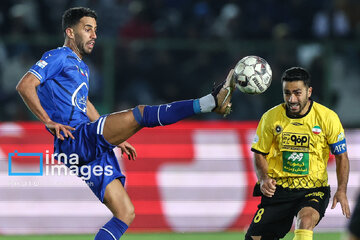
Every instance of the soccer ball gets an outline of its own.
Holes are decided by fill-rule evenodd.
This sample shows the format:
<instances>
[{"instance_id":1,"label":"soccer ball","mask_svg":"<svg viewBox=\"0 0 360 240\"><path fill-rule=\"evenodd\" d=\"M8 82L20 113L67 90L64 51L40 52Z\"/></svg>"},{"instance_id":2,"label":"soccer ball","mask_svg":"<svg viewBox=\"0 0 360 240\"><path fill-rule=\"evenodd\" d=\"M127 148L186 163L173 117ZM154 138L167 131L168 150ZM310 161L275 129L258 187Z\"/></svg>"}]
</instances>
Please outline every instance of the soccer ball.
<instances>
[{"instance_id":1,"label":"soccer ball","mask_svg":"<svg viewBox=\"0 0 360 240\"><path fill-rule=\"evenodd\" d=\"M269 64L263 59L257 56L246 56L239 61L236 65L234 69L234 73L233 77L235 78L236 82L236 87L242 92L249 94L260 94L266 91L271 84L272 76L272 71Z\"/></svg>"}]
</instances>

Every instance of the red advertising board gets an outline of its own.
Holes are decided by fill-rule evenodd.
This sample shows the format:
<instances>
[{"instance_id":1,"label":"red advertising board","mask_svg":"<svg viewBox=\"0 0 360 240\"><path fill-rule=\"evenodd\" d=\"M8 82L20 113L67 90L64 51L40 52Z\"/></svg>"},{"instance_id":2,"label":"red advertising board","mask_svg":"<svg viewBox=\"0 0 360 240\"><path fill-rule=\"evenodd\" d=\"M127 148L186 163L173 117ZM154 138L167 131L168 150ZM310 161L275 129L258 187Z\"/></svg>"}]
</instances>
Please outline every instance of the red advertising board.
<instances>
[{"instance_id":1,"label":"red advertising board","mask_svg":"<svg viewBox=\"0 0 360 240\"><path fill-rule=\"evenodd\" d=\"M142 130L128 140L136 148L138 156L136 162L120 157L119 149L115 149L122 170L126 176L126 188L135 207L136 217L128 231L173 231L184 232L242 230L247 228L255 211L260 199L252 197L252 189L257 179L253 167L253 158L250 148L257 122L199 121L186 121L169 126ZM7 234L22 233L93 233L111 217L111 213L97 199L83 181L76 177L62 174L54 176L46 171L48 163L46 159L51 157L53 137L45 129L41 123L0 123L0 193L0 232ZM336 186L335 171L333 159L329 163L330 184ZM331 228L333 222L329 216L318 228ZM335 227L339 225L340 210L333 214ZM350 132L351 139L355 139L359 132ZM36 175L17 175L17 173L40 173ZM353 150L351 157L357 159L358 152ZM349 177L358 178L359 174L355 171ZM39 165L39 155L43 156L41 169ZM359 184L350 185L349 189L355 189ZM56 217L57 221L48 221ZM350 194L355 197L355 190ZM24 157L20 154L32 155ZM341 220L343 226L345 221Z\"/></svg>"}]
</instances>

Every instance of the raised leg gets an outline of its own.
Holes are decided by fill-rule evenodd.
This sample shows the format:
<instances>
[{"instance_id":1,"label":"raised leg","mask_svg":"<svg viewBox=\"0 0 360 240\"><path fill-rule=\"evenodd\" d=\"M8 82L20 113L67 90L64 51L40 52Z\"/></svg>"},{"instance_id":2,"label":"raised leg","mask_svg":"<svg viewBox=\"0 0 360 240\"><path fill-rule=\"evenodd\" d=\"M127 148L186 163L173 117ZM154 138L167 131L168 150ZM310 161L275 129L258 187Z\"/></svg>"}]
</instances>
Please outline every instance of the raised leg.
<instances>
[{"instance_id":1,"label":"raised leg","mask_svg":"<svg viewBox=\"0 0 360 240\"><path fill-rule=\"evenodd\" d=\"M106 140L113 145L117 145L123 142L133 135L143 127L153 127L171 124L199 113L214 112L225 116L230 113L231 107L231 99L235 86L233 75L234 70L230 70L226 80L215 86L211 94L209 94L201 98L193 100L186 100L155 106L149 106L143 105L135 107L137 108L111 114L106 118L103 131L103 135Z\"/></svg>"}]
</instances>

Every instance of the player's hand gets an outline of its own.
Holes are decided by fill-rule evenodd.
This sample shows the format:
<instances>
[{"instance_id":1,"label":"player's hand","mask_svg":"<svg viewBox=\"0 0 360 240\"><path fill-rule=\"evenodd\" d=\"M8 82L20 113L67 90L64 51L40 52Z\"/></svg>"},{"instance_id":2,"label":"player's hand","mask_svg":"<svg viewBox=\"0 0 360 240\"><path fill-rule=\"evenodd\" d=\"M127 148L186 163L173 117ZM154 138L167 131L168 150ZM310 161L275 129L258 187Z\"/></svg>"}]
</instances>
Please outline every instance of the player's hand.
<instances>
[{"instance_id":1,"label":"player's hand","mask_svg":"<svg viewBox=\"0 0 360 240\"><path fill-rule=\"evenodd\" d=\"M347 217L345 218L350 218L350 209L348 201L346 194L346 192L342 191L337 191L334 196L333 199L333 203L331 209L333 209L335 208L337 203L340 202L340 203L342 210L343 215Z\"/></svg>"},{"instance_id":2,"label":"player's hand","mask_svg":"<svg viewBox=\"0 0 360 240\"><path fill-rule=\"evenodd\" d=\"M75 139L70 130L74 130L76 129L70 126L69 126L54 122L54 121L51 120L46 123L45 124L48 129L55 135L56 135L57 138L61 140L64 140L64 137L65 135L66 138L70 137L73 139ZM64 135L61 134L62 131Z\"/></svg>"},{"instance_id":3,"label":"player's hand","mask_svg":"<svg viewBox=\"0 0 360 240\"><path fill-rule=\"evenodd\" d=\"M124 152L127 156L129 160L135 160L137 156L137 154L135 148L129 143L125 141L117 146L121 149L121 153L124 154Z\"/></svg>"},{"instance_id":4,"label":"player's hand","mask_svg":"<svg viewBox=\"0 0 360 240\"><path fill-rule=\"evenodd\" d=\"M275 180L270 178L265 178L267 179L261 179L260 182L260 189L264 196L268 197L272 197L275 193L276 187L276 182Z\"/></svg>"}]
</instances>

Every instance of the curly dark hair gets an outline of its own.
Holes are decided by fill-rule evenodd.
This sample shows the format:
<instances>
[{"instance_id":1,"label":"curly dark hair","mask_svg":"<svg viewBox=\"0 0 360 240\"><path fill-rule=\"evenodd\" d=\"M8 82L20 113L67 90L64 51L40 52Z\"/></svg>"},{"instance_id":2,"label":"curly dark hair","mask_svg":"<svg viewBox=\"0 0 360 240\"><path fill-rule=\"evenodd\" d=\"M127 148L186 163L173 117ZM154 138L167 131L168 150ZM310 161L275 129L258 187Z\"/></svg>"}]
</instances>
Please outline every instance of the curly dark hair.
<instances>
[{"instance_id":1,"label":"curly dark hair","mask_svg":"<svg viewBox=\"0 0 360 240\"><path fill-rule=\"evenodd\" d=\"M73 7L75 8L71 8L65 11L62 17L62 28L65 34L65 30L70 27L72 27L78 23L82 17L91 17L97 20L97 15L95 11L89 8L81 7Z\"/></svg>"}]
</instances>

